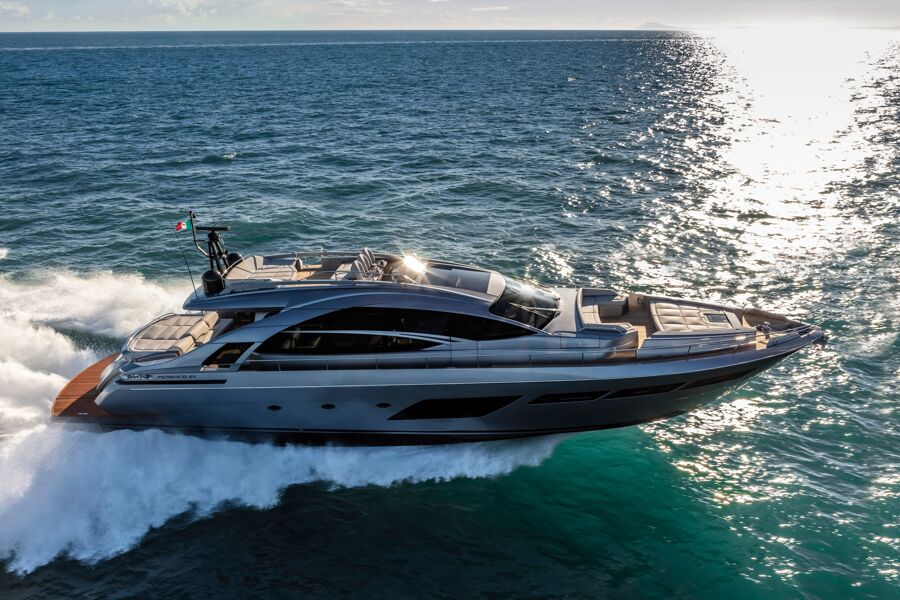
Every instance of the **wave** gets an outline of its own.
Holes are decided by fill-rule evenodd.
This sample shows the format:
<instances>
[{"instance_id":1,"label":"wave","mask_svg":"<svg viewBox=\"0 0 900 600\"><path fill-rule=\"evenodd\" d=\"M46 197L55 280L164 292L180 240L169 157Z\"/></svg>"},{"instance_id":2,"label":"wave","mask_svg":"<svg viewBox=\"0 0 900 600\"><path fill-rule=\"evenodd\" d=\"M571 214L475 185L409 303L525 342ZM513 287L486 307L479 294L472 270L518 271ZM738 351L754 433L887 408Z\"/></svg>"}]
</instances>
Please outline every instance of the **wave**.
<instances>
[{"instance_id":1,"label":"wave","mask_svg":"<svg viewBox=\"0 0 900 600\"><path fill-rule=\"evenodd\" d=\"M283 489L290 485L327 481L333 487L388 486L403 482L499 476L522 466L537 466L551 454L561 438L424 447L352 448L257 445L168 434L160 431L92 433L63 429L44 423L51 401L68 377L98 358L100 352L90 347L79 347L60 327L118 339L157 314L175 308L189 291L149 282L140 277L103 273L86 276L67 273L40 280L16 282L0 277L0 317L6 321L0 333L0 473L4 474L0 497L0 557L9 571L24 575L62 556L86 562L105 560L135 547L147 532L182 514L200 519L232 505L266 509L278 503Z\"/></svg>"},{"instance_id":2,"label":"wave","mask_svg":"<svg viewBox=\"0 0 900 600\"><path fill-rule=\"evenodd\" d=\"M208 155L203 158L201 162L205 164L222 164L230 162L241 156L241 153L233 151L222 154Z\"/></svg>"}]
</instances>

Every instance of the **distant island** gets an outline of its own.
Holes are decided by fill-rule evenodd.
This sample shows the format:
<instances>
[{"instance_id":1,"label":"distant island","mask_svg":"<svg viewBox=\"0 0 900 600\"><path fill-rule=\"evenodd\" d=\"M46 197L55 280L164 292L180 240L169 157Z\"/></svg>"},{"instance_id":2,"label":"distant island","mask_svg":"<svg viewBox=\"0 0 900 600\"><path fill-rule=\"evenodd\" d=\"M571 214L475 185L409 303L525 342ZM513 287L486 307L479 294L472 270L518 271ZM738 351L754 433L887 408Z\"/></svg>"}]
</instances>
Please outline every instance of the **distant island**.
<instances>
[{"instance_id":1,"label":"distant island","mask_svg":"<svg viewBox=\"0 0 900 600\"><path fill-rule=\"evenodd\" d=\"M682 28L674 26L659 23L655 22L648 22L642 24L636 28L637 30L660 31L668 31L681 30Z\"/></svg>"}]
</instances>

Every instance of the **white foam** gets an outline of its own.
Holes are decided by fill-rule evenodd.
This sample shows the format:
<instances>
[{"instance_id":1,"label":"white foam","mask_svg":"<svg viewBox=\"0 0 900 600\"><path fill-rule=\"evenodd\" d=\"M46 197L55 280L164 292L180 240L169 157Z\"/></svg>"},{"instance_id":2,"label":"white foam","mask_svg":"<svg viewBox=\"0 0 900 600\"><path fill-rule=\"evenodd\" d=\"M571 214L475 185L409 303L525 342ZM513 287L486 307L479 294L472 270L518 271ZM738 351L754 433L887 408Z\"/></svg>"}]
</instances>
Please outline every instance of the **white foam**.
<instances>
[{"instance_id":1,"label":"white foam","mask_svg":"<svg viewBox=\"0 0 900 600\"><path fill-rule=\"evenodd\" d=\"M3 422L4 429L17 429L12 421L31 422L44 418L56 394L66 381L66 377L53 373L44 373L30 369L17 361L0 360L0 418Z\"/></svg>"},{"instance_id":2,"label":"white foam","mask_svg":"<svg viewBox=\"0 0 900 600\"><path fill-rule=\"evenodd\" d=\"M0 335L0 432L13 432L0 439L0 558L11 572L28 573L62 555L88 562L106 559L134 547L150 529L164 525L170 518L187 513L201 519L228 503L264 509L277 503L285 486L326 480L335 486L392 485L403 482L503 475L521 466L539 464L551 454L559 438L432 447L356 448L327 447L280 447L208 440L153 431L98 434L64 430L42 424L51 400L67 377L98 357L95 351L77 348L68 337L43 324L50 323L120 338L156 314L176 307L185 295L137 277L106 274L83 276L67 274L28 283L15 283L0 277L0 317L6 320Z\"/></svg>"},{"instance_id":3,"label":"white foam","mask_svg":"<svg viewBox=\"0 0 900 600\"><path fill-rule=\"evenodd\" d=\"M1 260L5 259L8 255L9 251L8 248L0 247L0 260Z\"/></svg>"},{"instance_id":4,"label":"white foam","mask_svg":"<svg viewBox=\"0 0 900 600\"><path fill-rule=\"evenodd\" d=\"M522 465L537 465L551 453L557 439L415 448L278 447L208 440L153 431L98 434L37 428L6 443L0 453L0 468L6 481L0 495L0 557L9 559L8 568L19 573L29 572L63 554L88 563L108 558L134 547L151 528L162 526L172 517L188 512L199 518L210 514L227 502L263 509L277 504L284 486L323 480L339 486L390 485L403 481L444 480L459 477L487 477L505 474Z\"/></svg>"},{"instance_id":5,"label":"white foam","mask_svg":"<svg viewBox=\"0 0 900 600\"><path fill-rule=\"evenodd\" d=\"M138 276L119 276L108 273L80 276L70 273L61 273L48 277L15 282L7 276L0 277L0 372L0 432L13 430L46 415L50 402L66 380L97 359L97 353L89 349L77 348L69 338L50 327L64 327L119 338L162 312L176 309L187 292L148 283Z\"/></svg>"},{"instance_id":6,"label":"white foam","mask_svg":"<svg viewBox=\"0 0 900 600\"><path fill-rule=\"evenodd\" d=\"M0 310L0 317L4 325L0 329L0 361L15 362L31 370L47 373L55 373L70 377L78 372L96 358L95 354L89 350L76 348L68 337L46 326L25 320L21 315L17 316L5 315Z\"/></svg>"},{"instance_id":7,"label":"white foam","mask_svg":"<svg viewBox=\"0 0 900 600\"><path fill-rule=\"evenodd\" d=\"M116 275L106 272L82 277L71 273L61 273L39 280L23 282L12 282L8 278L0 279L0 316L20 318L24 320L83 330L114 337L123 337L156 315L178 309L191 290L187 286L167 287L145 281L140 275Z\"/></svg>"}]
</instances>

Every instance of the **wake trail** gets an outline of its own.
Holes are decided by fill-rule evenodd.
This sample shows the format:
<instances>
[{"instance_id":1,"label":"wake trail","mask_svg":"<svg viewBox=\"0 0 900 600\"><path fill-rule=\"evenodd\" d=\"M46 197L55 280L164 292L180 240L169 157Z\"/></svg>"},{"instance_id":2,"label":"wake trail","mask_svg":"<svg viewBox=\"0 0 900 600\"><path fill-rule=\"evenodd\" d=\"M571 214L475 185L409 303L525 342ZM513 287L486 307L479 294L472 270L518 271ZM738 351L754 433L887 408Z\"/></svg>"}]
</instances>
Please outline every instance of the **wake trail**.
<instances>
[{"instance_id":1,"label":"wake trail","mask_svg":"<svg viewBox=\"0 0 900 600\"><path fill-rule=\"evenodd\" d=\"M134 548L147 532L182 514L202 519L229 504L264 509L277 505L285 486L324 481L335 487L388 486L403 482L501 476L523 466L536 466L551 455L560 438L422 447L279 447L167 434L160 431L93 433L67 430L45 424L51 402L68 378L98 359L100 352L78 346L59 329L80 331L120 341L141 324L164 312L176 310L190 290L149 282L140 277L107 273L84 275L65 273L48 278L22 282L0 277L0 393L0 559L10 571L25 575L63 555L86 563L107 559Z\"/></svg>"}]
</instances>

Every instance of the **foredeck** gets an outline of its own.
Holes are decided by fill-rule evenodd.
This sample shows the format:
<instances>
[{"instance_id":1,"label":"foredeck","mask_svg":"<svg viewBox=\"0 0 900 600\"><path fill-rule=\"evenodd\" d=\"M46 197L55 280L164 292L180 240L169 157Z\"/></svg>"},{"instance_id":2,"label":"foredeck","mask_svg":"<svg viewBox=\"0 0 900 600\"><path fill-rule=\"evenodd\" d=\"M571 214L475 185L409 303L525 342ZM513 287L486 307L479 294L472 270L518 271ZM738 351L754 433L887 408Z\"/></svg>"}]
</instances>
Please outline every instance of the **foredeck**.
<instances>
[{"instance_id":1,"label":"foredeck","mask_svg":"<svg viewBox=\"0 0 900 600\"><path fill-rule=\"evenodd\" d=\"M85 369L75 377L60 391L52 405L51 413L52 417L63 416L103 416L108 414L94 402L99 394L97 386L100 382L100 374L119 354L111 354Z\"/></svg>"}]
</instances>

